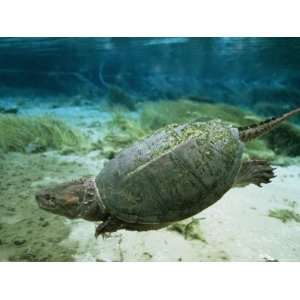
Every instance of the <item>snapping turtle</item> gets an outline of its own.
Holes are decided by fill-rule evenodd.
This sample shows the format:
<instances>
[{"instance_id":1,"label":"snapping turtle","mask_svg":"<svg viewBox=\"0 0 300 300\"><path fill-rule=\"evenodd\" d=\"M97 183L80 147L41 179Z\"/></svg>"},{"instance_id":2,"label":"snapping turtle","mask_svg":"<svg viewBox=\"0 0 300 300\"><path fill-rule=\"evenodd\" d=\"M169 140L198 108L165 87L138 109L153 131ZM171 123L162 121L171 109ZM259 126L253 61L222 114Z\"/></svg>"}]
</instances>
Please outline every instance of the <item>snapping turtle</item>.
<instances>
[{"instance_id":1,"label":"snapping turtle","mask_svg":"<svg viewBox=\"0 0 300 300\"><path fill-rule=\"evenodd\" d=\"M172 223L192 216L212 205L222 197L233 186L244 186L251 183L259 186L263 183L269 183L274 176L272 168L267 161L254 160L242 161L242 155L245 143L266 133L291 116L300 112L300 107L277 118L272 118L258 124L242 128L236 128L220 121L216 120L179 125L170 125L158 131L151 136L135 144L119 153L116 157L107 163L96 178L88 177L48 188L37 193L36 198L40 208L70 218L81 218L91 221L103 221L97 226L95 235L113 232L120 229L135 230L139 231L162 228Z\"/></svg>"}]
</instances>

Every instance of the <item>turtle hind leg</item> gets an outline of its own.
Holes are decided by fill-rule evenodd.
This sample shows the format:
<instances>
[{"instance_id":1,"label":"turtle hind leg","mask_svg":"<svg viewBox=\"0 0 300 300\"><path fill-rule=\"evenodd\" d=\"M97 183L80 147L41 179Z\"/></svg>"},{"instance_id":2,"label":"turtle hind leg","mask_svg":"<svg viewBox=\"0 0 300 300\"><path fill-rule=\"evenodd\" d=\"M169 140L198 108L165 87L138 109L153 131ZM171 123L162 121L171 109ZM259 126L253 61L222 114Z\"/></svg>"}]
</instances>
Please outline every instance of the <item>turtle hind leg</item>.
<instances>
[{"instance_id":1,"label":"turtle hind leg","mask_svg":"<svg viewBox=\"0 0 300 300\"><path fill-rule=\"evenodd\" d=\"M269 163L269 162L262 160L249 160L247 161L243 161L241 167L237 176L234 183L234 187L242 187L252 183L260 187L262 183L266 184L271 182L271 179L275 177L274 170Z\"/></svg>"}]
</instances>

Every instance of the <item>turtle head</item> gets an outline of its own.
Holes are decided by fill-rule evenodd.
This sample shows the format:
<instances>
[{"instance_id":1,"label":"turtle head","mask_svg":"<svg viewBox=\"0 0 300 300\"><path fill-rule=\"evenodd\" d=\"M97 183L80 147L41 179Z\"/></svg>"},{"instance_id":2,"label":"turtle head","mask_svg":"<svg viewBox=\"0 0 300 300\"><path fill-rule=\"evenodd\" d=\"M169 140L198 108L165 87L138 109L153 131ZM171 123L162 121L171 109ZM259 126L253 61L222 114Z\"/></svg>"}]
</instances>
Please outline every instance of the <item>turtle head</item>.
<instances>
[{"instance_id":1,"label":"turtle head","mask_svg":"<svg viewBox=\"0 0 300 300\"><path fill-rule=\"evenodd\" d=\"M46 188L36 193L35 197L38 203L39 207L47 211L73 219L78 218L82 218L91 221L99 221L103 219L105 213L100 209L99 202L99 196L94 178L88 177L83 177L83 178L66 183L60 184Z\"/></svg>"}]
</instances>

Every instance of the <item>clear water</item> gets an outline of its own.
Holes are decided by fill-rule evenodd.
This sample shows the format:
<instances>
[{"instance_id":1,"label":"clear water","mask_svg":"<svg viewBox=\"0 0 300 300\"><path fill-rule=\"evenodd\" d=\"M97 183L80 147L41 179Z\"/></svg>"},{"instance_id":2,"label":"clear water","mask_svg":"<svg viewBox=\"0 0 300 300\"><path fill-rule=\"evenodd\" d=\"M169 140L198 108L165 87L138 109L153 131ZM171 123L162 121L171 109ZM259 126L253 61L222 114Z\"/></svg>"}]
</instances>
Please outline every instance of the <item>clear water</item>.
<instances>
[{"instance_id":1,"label":"clear water","mask_svg":"<svg viewBox=\"0 0 300 300\"><path fill-rule=\"evenodd\" d=\"M94 239L95 223L81 220L71 220L40 210L33 195L40 189L86 175L96 176L104 165L120 151L166 124L219 118L236 126L243 126L258 122L264 118L284 113L300 106L300 38L176 38L0 38L0 261L8 261L131 261L167 261L278 260L282 261L299 260L300 189L298 185L300 173L300 117L296 116L287 124L246 148L246 159L265 159L275 168L277 177L261 189L254 185L232 189L218 202L195 216L194 222L190 218L172 228L143 232L119 231L107 239ZM39 122L49 117L59 121L59 125L47 121Z\"/></svg>"}]
</instances>

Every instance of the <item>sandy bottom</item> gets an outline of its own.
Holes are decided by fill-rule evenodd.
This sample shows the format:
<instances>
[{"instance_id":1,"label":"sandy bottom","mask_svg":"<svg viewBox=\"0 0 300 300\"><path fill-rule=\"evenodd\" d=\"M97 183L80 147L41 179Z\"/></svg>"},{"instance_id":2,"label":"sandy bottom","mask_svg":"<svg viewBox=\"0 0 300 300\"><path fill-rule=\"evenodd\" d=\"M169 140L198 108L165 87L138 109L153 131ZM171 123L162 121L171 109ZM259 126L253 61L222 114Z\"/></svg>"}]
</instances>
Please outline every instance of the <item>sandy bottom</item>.
<instances>
[{"instance_id":1,"label":"sandy bottom","mask_svg":"<svg viewBox=\"0 0 300 300\"><path fill-rule=\"evenodd\" d=\"M104 160L98 152L94 151L84 156L73 155L63 156L55 152L49 152L42 154L9 154L0 158L0 261L167 261L300 261L300 224L292 220L285 223L268 215L271 209L289 209L300 213L300 166L278 167L276 171L277 176L272 183L260 188L253 185L243 188L232 189L216 204L195 216L200 221L199 225L205 241L185 239L182 234L166 229L144 232L135 232L119 231L106 238L94 238L95 223L79 220L71 221L59 216L53 215L39 209L34 199L35 191L51 182L61 182L85 175L96 175L103 166ZM60 108L56 113L72 124L79 125L85 130L95 131L90 124L101 117L109 120L109 116L94 109L71 111L68 107L68 115ZM41 114L41 111L25 111L24 114Z\"/></svg>"}]
</instances>

